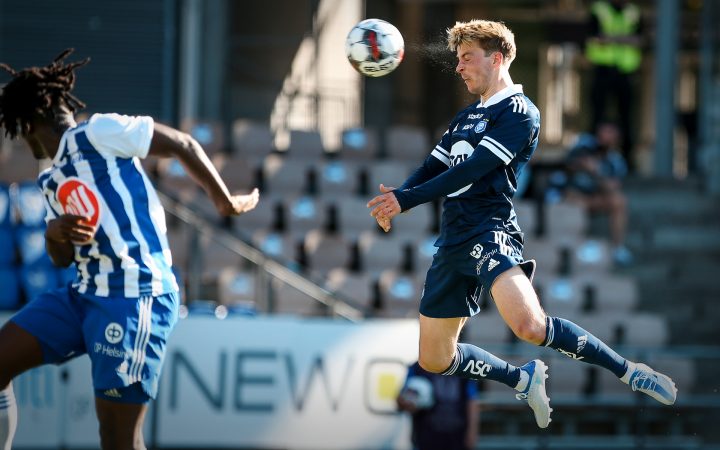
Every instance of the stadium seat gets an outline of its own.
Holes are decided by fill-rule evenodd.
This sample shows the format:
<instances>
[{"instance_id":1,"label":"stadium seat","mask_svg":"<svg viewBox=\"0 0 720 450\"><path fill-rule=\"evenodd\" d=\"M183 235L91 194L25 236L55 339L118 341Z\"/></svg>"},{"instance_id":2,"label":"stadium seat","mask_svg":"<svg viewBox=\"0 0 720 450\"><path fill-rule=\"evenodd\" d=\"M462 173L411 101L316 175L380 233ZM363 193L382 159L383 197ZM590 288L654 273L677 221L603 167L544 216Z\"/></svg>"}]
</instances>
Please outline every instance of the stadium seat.
<instances>
[{"instance_id":1,"label":"stadium seat","mask_svg":"<svg viewBox=\"0 0 720 450\"><path fill-rule=\"evenodd\" d=\"M312 316L323 315L324 305L320 303L310 296L276 278L272 280L271 284L272 288L272 299L274 312L280 314L288 314L306 316Z\"/></svg>"},{"instance_id":2,"label":"stadium seat","mask_svg":"<svg viewBox=\"0 0 720 450\"><path fill-rule=\"evenodd\" d=\"M496 311L483 311L469 319L463 329L463 337L464 341L481 347L488 344L506 344L511 342L512 333L510 329Z\"/></svg>"},{"instance_id":3,"label":"stadium seat","mask_svg":"<svg viewBox=\"0 0 720 450\"><path fill-rule=\"evenodd\" d=\"M320 275L326 275L331 269L338 268L348 268L351 261L351 254L349 242L340 234L330 234L320 229L314 229L307 233L304 242L304 250L307 257L308 267Z\"/></svg>"},{"instance_id":4,"label":"stadium seat","mask_svg":"<svg viewBox=\"0 0 720 450\"><path fill-rule=\"evenodd\" d=\"M21 226L16 229L16 236L15 240L17 243L22 264L27 266L32 265L40 265L51 266L52 263L45 249L45 227L33 226Z\"/></svg>"},{"instance_id":5,"label":"stadium seat","mask_svg":"<svg viewBox=\"0 0 720 450\"><path fill-rule=\"evenodd\" d=\"M434 256L437 250L434 244L438 236L435 234L426 234L411 241L414 246L413 255L415 259L414 270L418 275L425 275L430 267Z\"/></svg>"},{"instance_id":6,"label":"stadium seat","mask_svg":"<svg viewBox=\"0 0 720 450\"><path fill-rule=\"evenodd\" d=\"M576 399L584 394L588 385L589 370L590 366L582 362L572 360L559 354L547 359L549 377L547 381L547 393L551 399L559 400L563 398Z\"/></svg>"},{"instance_id":7,"label":"stadium seat","mask_svg":"<svg viewBox=\"0 0 720 450\"><path fill-rule=\"evenodd\" d=\"M336 292L353 301L359 306L368 310L373 307L374 296L373 287L373 278L369 275L365 273L354 273L342 268L337 268L329 271L326 283L326 288L332 292Z\"/></svg>"},{"instance_id":8,"label":"stadium seat","mask_svg":"<svg viewBox=\"0 0 720 450\"><path fill-rule=\"evenodd\" d=\"M264 191L279 195L284 194L293 194L295 195L308 193L310 164L311 159L305 158L289 158L277 155L272 155L264 159L262 169L263 185Z\"/></svg>"},{"instance_id":9,"label":"stadium seat","mask_svg":"<svg viewBox=\"0 0 720 450\"><path fill-rule=\"evenodd\" d=\"M324 158L326 154L320 133L315 130L299 130L291 129L289 132L289 143L286 152L286 156L291 159L296 159L306 161L318 161Z\"/></svg>"},{"instance_id":10,"label":"stadium seat","mask_svg":"<svg viewBox=\"0 0 720 450\"><path fill-rule=\"evenodd\" d=\"M312 197L306 196L294 197L292 195L286 204L286 231L296 238L300 238L306 235L309 231L317 229L325 229L327 222L327 205Z\"/></svg>"},{"instance_id":11,"label":"stadium seat","mask_svg":"<svg viewBox=\"0 0 720 450\"><path fill-rule=\"evenodd\" d=\"M274 145L274 136L268 124L247 119L238 119L233 122L232 133L232 149L233 153L241 157L258 163L273 151Z\"/></svg>"},{"instance_id":12,"label":"stadium seat","mask_svg":"<svg viewBox=\"0 0 720 450\"><path fill-rule=\"evenodd\" d=\"M41 265L24 266L20 268L20 276L22 289L25 294L26 301L31 301L41 294L49 290L56 289L60 283L57 272L53 266Z\"/></svg>"},{"instance_id":13,"label":"stadium seat","mask_svg":"<svg viewBox=\"0 0 720 450\"><path fill-rule=\"evenodd\" d=\"M15 232L12 227L0 227L0 267L7 267L16 264Z\"/></svg>"},{"instance_id":14,"label":"stadium seat","mask_svg":"<svg viewBox=\"0 0 720 450\"><path fill-rule=\"evenodd\" d=\"M209 316L216 317L216 312L219 306L217 302L211 300L197 299L198 300L193 300L188 303L187 307L189 315L202 316Z\"/></svg>"},{"instance_id":15,"label":"stadium seat","mask_svg":"<svg viewBox=\"0 0 720 450\"><path fill-rule=\"evenodd\" d=\"M12 227L14 220L12 206L10 195L10 186L1 182L0 183L0 228Z\"/></svg>"},{"instance_id":16,"label":"stadium seat","mask_svg":"<svg viewBox=\"0 0 720 450\"><path fill-rule=\"evenodd\" d=\"M26 181L18 184L15 199L15 209L18 213L19 221L22 225L29 226L44 226L46 213L45 206L45 201L42 193L35 182L31 181Z\"/></svg>"},{"instance_id":17,"label":"stadium seat","mask_svg":"<svg viewBox=\"0 0 720 450\"><path fill-rule=\"evenodd\" d=\"M546 235L550 238L561 243L569 242L573 243L580 237L584 237L586 234L588 219L584 209L581 206L565 202L554 203L550 202L545 204L544 218Z\"/></svg>"},{"instance_id":18,"label":"stadium seat","mask_svg":"<svg viewBox=\"0 0 720 450\"><path fill-rule=\"evenodd\" d=\"M186 172L181 163L175 158L158 159L157 168L159 177L157 184L160 191L172 197L185 203L189 203L195 199L199 194L199 187Z\"/></svg>"},{"instance_id":19,"label":"stadium seat","mask_svg":"<svg viewBox=\"0 0 720 450\"><path fill-rule=\"evenodd\" d=\"M375 276L388 269L399 269L403 258L403 249L404 241L393 235L382 235L373 231L363 231L358 238L358 247L361 266L362 270L370 275Z\"/></svg>"},{"instance_id":20,"label":"stadium seat","mask_svg":"<svg viewBox=\"0 0 720 450\"><path fill-rule=\"evenodd\" d=\"M378 155L378 151L379 143L377 130L373 128L364 127L366 128L351 128L343 130L341 138L341 146L340 157L344 160L355 160L373 162Z\"/></svg>"},{"instance_id":21,"label":"stadium seat","mask_svg":"<svg viewBox=\"0 0 720 450\"><path fill-rule=\"evenodd\" d=\"M258 172L260 169L259 163L239 156L233 155L228 156L224 155L219 160L218 164L221 177L226 184L231 193L249 193L251 189L258 186Z\"/></svg>"},{"instance_id":22,"label":"stadium seat","mask_svg":"<svg viewBox=\"0 0 720 450\"><path fill-rule=\"evenodd\" d=\"M651 313L639 313L626 314L621 316L620 324L623 328L622 341L624 345L640 347L660 347L668 343L669 335L669 328L666 318L660 315Z\"/></svg>"},{"instance_id":23,"label":"stadium seat","mask_svg":"<svg viewBox=\"0 0 720 450\"><path fill-rule=\"evenodd\" d=\"M216 280L222 270L226 268L238 268L243 261L242 257L214 239L206 235L202 235L200 241L202 254L201 258L202 264L202 280Z\"/></svg>"},{"instance_id":24,"label":"stadium seat","mask_svg":"<svg viewBox=\"0 0 720 450\"><path fill-rule=\"evenodd\" d=\"M695 383L697 378L697 372L694 361L690 357L657 355L649 356L646 363L655 370L665 374L672 378L679 390L687 393L696 391Z\"/></svg>"},{"instance_id":25,"label":"stadium seat","mask_svg":"<svg viewBox=\"0 0 720 450\"><path fill-rule=\"evenodd\" d=\"M562 317L575 313L581 310L583 306L583 291L580 286L575 280L571 278L543 274L539 274L535 277L534 281L542 306L549 314Z\"/></svg>"},{"instance_id":26,"label":"stadium seat","mask_svg":"<svg viewBox=\"0 0 720 450\"><path fill-rule=\"evenodd\" d=\"M367 167L368 175L368 191L369 195L366 202L375 196L380 194L379 187L381 183L388 187L399 187L407 178L413 167L406 162L396 161L385 161L383 162L374 164ZM421 164L422 160L418 160L417 167Z\"/></svg>"},{"instance_id":27,"label":"stadium seat","mask_svg":"<svg viewBox=\"0 0 720 450\"><path fill-rule=\"evenodd\" d=\"M271 194L265 195L261 193L261 199L258 207L253 210L232 218L232 221L234 230L242 235L250 236L254 232L258 230L276 230L280 227L285 227L286 214L286 209L281 197Z\"/></svg>"},{"instance_id":28,"label":"stadium seat","mask_svg":"<svg viewBox=\"0 0 720 450\"><path fill-rule=\"evenodd\" d=\"M396 228L397 232L410 239L422 236L431 231L432 225L435 219L433 205L429 203L419 205L404 213L399 214L393 218L392 227Z\"/></svg>"},{"instance_id":29,"label":"stadium seat","mask_svg":"<svg viewBox=\"0 0 720 450\"><path fill-rule=\"evenodd\" d=\"M538 220L537 209L533 201L523 200L516 200L514 203L514 207L517 217L518 223L524 234L528 237L533 240L538 227Z\"/></svg>"},{"instance_id":30,"label":"stadium seat","mask_svg":"<svg viewBox=\"0 0 720 450\"><path fill-rule=\"evenodd\" d=\"M391 318L416 318L418 314L419 305L424 283L424 277L417 277L412 274L403 273L397 270L391 269L383 271L378 277L381 308L380 312L381 316Z\"/></svg>"},{"instance_id":31,"label":"stadium seat","mask_svg":"<svg viewBox=\"0 0 720 450\"><path fill-rule=\"evenodd\" d=\"M236 304L243 301L247 304L254 304L255 300L255 277L253 273L232 267L227 267L220 270L218 277L218 299L219 303L225 305Z\"/></svg>"},{"instance_id":32,"label":"stadium seat","mask_svg":"<svg viewBox=\"0 0 720 450\"><path fill-rule=\"evenodd\" d=\"M537 270L536 277L543 273L551 275L558 275L562 266L562 259L561 246L551 240L543 238L537 238L529 235L525 240L523 252L524 259L535 259L537 263Z\"/></svg>"},{"instance_id":33,"label":"stadium seat","mask_svg":"<svg viewBox=\"0 0 720 450\"><path fill-rule=\"evenodd\" d=\"M609 274L599 274L581 272L573 277L583 288L586 293L589 306L593 311L601 312L629 312L635 309L639 301L638 285L633 278Z\"/></svg>"},{"instance_id":34,"label":"stadium seat","mask_svg":"<svg viewBox=\"0 0 720 450\"><path fill-rule=\"evenodd\" d=\"M277 232L265 229L259 229L252 234L251 240L255 246L267 255L277 259L289 262L297 260L297 242L290 234Z\"/></svg>"},{"instance_id":35,"label":"stadium seat","mask_svg":"<svg viewBox=\"0 0 720 450\"><path fill-rule=\"evenodd\" d=\"M358 238L361 233L368 230L373 230L376 232L382 232L374 218L370 214L370 209L366 206L369 199L356 198L351 197L340 200L336 200L336 204L339 221L338 228L345 237L352 240Z\"/></svg>"},{"instance_id":36,"label":"stadium seat","mask_svg":"<svg viewBox=\"0 0 720 450\"><path fill-rule=\"evenodd\" d=\"M318 166L316 175L319 191L323 199L332 200L339 200L357 195L359 191L359 165L353 161L347 161L336 159L324 163Z\"/></svg>"},{"instance_id":37,"label":"stadium seat","mask_svg":"<svg viewBox=\"0 0 720 450\"><path fill-rule=\"evenodd\" d=\"M19 308L20 304L20 289L18 273L14 267L0 267L0 286L3 286L0 290L0 310L14 310Z\"/></svg>"},{"instance_id":38,"label":"stadium seat","mask_svg":"<svg viewBox=\"0 0 720 450\"><path fill-rule=\"evenodd\" d=\"M394 125L387 128L385 139L385 148L388 159L409 162L419 166L430 153L432 149L427 131L420 127L409 125Z\"/></svg>"},{"instance_id":39,"label":"stadium seat","mask_svg":"<svg viewBox=\"0 0 720 450\"><path fill-rule=\"evenodd\" d=\"M610 247L607 241L595 239L587 239L581 238L572 246L572 250L570 256L570 268L574 274L581 274L587 276L591 274L600 274L609 273L612 269L612 261Z\"/></svg>"},{"instance_id":40,"label":"stadium seat","mask_svg":"<svg viewBox=\"0 0 720 450\"><path fill-rule=\"evenodd\" d=\"M190 120L184 120L181 126L181 130L186 132L195 138L200 144L208 155L213 155L225 151L226 146L225 139L225 131L222 122L210 120L199 120L194 119Z\"/></svg>"}]
</instances>

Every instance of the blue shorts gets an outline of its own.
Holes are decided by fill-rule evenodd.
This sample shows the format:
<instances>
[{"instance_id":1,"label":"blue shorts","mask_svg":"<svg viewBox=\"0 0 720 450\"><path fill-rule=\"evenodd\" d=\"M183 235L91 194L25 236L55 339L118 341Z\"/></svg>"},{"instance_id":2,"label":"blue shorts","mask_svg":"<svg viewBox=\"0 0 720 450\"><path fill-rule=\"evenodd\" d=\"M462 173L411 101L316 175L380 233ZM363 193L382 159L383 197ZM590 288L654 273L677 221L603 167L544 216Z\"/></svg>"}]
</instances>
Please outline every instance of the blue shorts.
<instances>
[{"instance_id":1,"label":"blue shorts","mask_svg":"<svg viewBox=\"0 0 720 450\"><path fill-rule=\"evenodd\" d=\"M146 296L138 298L111 298L80 294L71 288L66 287L41 294L22 308L10 320L37 338L42 346L45 363L59 364L86 353L91 359L93 386L99 396L121 402L125 392L129 398L124 400L137 404L142 396L137 394L137 385L150 399L156 396L168 338L178 318L179 295L175 292L154 296ZM124 389L134 385L135 389Z\"/></svg>"},{"instance_id":2,"label":"blue shorts","mask_svg":"<svg viewBox=\"0 0 720 450\"><path fill-rule=\"evenodd\" d=\"M497 276L518 264L531 280L536 266L534 260L524 261L522 255L523 243L522 234L505 232L501 230L494 230L482 234L464 243L452 246L438 248L427 274L419 310L425 317L439 318L470 317L480 312L479 300L483 289L490 289Z\"/></svg>"}]
</instances>

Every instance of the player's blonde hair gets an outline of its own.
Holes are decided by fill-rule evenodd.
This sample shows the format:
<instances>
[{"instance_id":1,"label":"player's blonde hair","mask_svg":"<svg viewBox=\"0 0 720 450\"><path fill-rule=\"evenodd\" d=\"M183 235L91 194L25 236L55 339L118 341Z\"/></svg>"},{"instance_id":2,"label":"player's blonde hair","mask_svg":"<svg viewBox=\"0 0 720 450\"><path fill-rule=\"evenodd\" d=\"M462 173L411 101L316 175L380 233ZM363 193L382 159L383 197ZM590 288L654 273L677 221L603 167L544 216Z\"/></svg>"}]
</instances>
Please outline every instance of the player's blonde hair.
<instances>
[{"instance_id":1,"label":"player's blonde hair","mask_svg":"<svg viewBox=\"0 0 720 450\"><path fill-rule=\"evenodd\" d=\"M447 29L447 33L448 49L455 52L460 45L477 43L483 49L488 53L497 51L502 54L507 64L510 64L514 59L516 55L516 48L514 36L513 32L502 22L476 19L466 22L458 22L451 28Z\"/></svg>"}]
</instances>

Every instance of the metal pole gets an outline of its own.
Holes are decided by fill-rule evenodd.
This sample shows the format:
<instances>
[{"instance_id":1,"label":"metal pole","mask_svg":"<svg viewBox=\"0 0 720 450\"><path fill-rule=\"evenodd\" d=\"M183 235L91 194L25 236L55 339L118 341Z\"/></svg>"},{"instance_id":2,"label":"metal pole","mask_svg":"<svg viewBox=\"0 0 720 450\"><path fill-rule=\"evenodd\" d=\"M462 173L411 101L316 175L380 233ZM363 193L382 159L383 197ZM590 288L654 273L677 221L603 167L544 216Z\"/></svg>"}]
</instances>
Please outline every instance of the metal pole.
<instances>
[{"instance_id":1,"label":"metal pole","mask_svg":"<svg viewBox=\"0 0 720 450\"><path fill-rule=\"evenodd\" d=\"M655 62L656 84L655 94L656 104L655 148L654 169L655 175L659 177L671 177L673 173L673 149L675 121L675 88L677 61L678 35L677 31L679 24L678 17L679 7L678 0L657 0L657 21Z\"/></svg>"}]
</instances>

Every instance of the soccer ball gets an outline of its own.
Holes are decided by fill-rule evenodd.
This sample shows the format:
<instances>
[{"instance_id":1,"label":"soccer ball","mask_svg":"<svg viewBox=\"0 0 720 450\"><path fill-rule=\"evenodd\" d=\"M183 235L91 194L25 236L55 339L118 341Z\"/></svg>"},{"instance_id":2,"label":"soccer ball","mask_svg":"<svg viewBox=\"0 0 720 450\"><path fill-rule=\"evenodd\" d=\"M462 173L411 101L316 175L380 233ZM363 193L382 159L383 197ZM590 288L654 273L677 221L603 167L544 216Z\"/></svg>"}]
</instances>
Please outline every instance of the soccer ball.
<instances>
[{"instance_id":1,"label":"soccer ball","mask_svg":"<svg viewBox=\"0 0 720 450\"><path fill-rule=\"evenodd\" d=\"M358 72L371 77L380 77L388 74L398 67L404 56L404 40L397 28L388 22L380 19L367 19L360 22L351 29L346 39L345 49L349 62Z\"/></svg>"},{"instance_id":2,"label":"soccer ball","mask_svg":"<svg viewBox=\"0 0 720 450\"><path fill-rule=\"evenodd\" d=\"M429 409L435 404L432 383L426 377L418 376L412 376L407 381L406 385L401 394L405 399L411 403L418 409Z\"/></svg>"}]
</instances>

